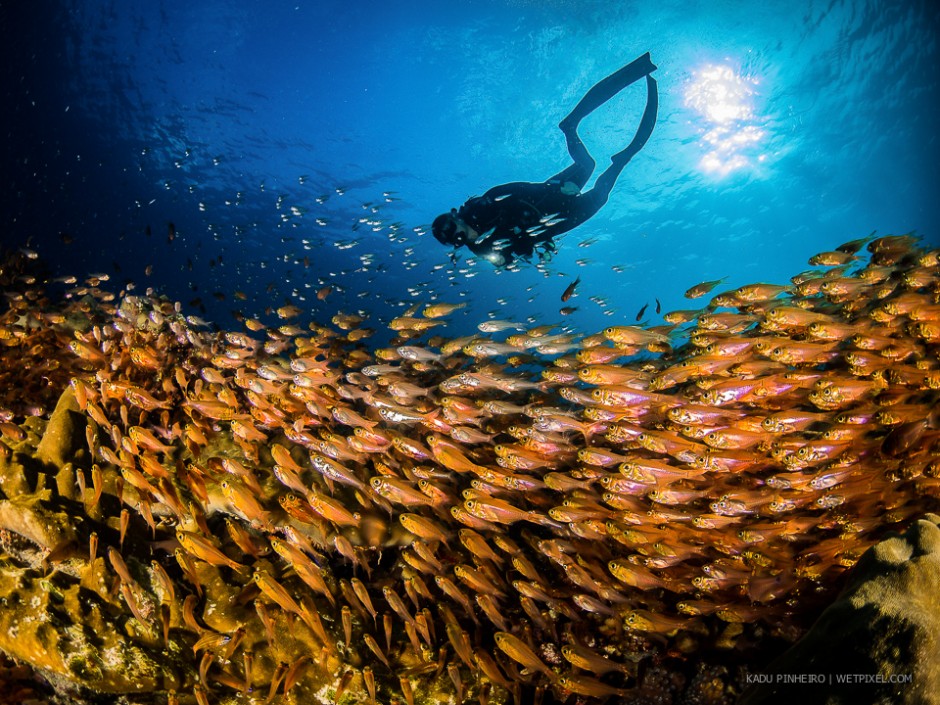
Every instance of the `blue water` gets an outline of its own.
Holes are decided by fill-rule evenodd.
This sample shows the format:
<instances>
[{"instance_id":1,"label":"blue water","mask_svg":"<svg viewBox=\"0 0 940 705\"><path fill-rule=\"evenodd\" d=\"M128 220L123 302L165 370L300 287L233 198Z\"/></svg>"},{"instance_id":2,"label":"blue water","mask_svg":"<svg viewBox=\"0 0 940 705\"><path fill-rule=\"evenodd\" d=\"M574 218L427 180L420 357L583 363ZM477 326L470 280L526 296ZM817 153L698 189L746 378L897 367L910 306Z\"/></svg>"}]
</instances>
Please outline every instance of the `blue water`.
<instances>
[{"instance_id":1,"label":"blue water","mask_svg":"<svg viewBox=\"0 0 940 705\"><path fill-rule=\"evenodd\" d=\"M304 319L326 320L338 311L366 311L377 329L412 302L468 302L448 333L465 333L487 316L544 323L562 321L585 333L633 320L647 301L645 320L656 324L655 298L665 311L692 306L681 293L701 281L727 277L728 288L758 281L778 283L807 268L810 255L869 234L918 232L930 243L940 242L937 13L935 2L648 2L570 1L408 2L90 1L18 3L2 0L4 114L2 243L36 249L54 274L111 273L115 289L128 280L185 302L188 311L231 326L230 311L276 320L264 310L291 301L305 309ZM603 211L558 241L558 253L548 265L509 273L463 257L456 264L427 231L433 217L502 182L546 179L569 163L558 122L594 83L648 50L659 67L660 113L652 139L623 173ZM646 88L638 82L581 123L581 135L601 168L630 141L642 113ZM568 317L559 314L561 292L578 275L582 280ZM323 302L314 294L325 285L334 289Z\"/></svg>"}]
</instances>

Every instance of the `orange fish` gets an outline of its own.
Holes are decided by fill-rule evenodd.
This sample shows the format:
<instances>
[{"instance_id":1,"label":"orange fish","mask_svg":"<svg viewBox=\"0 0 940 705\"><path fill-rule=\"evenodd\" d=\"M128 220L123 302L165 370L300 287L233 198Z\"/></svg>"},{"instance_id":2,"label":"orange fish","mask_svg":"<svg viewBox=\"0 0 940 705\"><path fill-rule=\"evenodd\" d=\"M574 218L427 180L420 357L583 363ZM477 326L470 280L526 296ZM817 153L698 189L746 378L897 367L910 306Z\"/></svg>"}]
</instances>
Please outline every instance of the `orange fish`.
<instances>
[{"instance_id":1,"label":"orange fish","mask_svg":"<svg viewBox=\"0 0 940 705\"><path fill-rule=\"evenodd\" d=\"M685 292L684 296L691 299L698 298L708 293L721 283L727 279L727 276L718 280L703 282L692 287Z\"/></svg>"},{"instance_id":2,"label":"orange fish","mask_svg":"<svg viewBox=\"0 0 940 705\"><path fill-rule=\"evenodd\" d=\"M517 637L507 632L497 632L494 637L497 647L515 661L527 668L539 671L554 679L556 675L538 656L528 645Z\"/></svg>"}]
</instances>

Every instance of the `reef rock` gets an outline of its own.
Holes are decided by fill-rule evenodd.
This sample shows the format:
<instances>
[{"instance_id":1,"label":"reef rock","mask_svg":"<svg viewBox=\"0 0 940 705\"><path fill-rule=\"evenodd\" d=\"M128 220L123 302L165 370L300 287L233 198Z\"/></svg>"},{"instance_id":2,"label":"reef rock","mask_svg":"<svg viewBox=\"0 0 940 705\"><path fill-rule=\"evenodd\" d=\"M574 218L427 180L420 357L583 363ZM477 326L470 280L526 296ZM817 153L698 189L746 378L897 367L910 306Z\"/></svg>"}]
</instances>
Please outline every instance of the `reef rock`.
<instances>
[{"instance_id":1,"label":"reef rock","mask_svg":"<svg viewBox=\"0 0 940 705\"><path fill-rule=\"evenodd\" d=\"M807 635L771 665L767 672L751 677L758 681L744 696L739 705L786 703L841 705L940 703L940 661L937 657L940 638L940 516L928 514L901 536L890 537L874 546L861 558L849 577L849 582L835 602L825 610Z\"/></svg>"},{"instance_id":2,"label":"reef rock","mask_svg":"<svg viewBox=\"0 0 940 705\"><path fill-rule=\"evenodd\" d=\"M31 569L20 568L6 558L0 561L0 602L4 607L0 612L0 650L9 655L36 668L63 693L76 694L76 690L84 688L98 692L124 693L143 692L179 687L179 680L167 659L122 631L123 617L98 595L69 579L63 574L44 576Z\"/></svg>"},{"instance_id":3,"label":"reef rock","mask_svg":"<svg viewBox=\"0 0 940 705\"><path fill-rule=\"evenodd\" d=\"M82 412L71 388L67 388L60 397L44 431L36 453L38 459L50 465L60 467L73 460L76 451L83 447L84 443L85 416Z\"/></svg>"}]
</instances>

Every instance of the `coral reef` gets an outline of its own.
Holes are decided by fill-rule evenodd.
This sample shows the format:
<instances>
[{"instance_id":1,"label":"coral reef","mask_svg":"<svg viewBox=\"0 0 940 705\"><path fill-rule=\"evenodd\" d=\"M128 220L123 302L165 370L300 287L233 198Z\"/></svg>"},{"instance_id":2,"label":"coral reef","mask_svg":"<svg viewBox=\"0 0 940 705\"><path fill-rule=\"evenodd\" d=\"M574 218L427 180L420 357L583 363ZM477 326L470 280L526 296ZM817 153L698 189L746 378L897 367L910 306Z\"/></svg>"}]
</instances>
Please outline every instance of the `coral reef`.
<instances>
[{"instance_id":1,"label":"coral reef","mask_svg":"<svg viewBox=\"0 0 940 705\"><path fill-rule=\"evenodd\" d=\"M133 703L280 702L568 702L731 703L756 665L803 633L867 547L936 508L940 470L940 253L923 251L909 235L844 244L786 286L758 284L715 295L702 309L667 313L668 327L614 326L595 336L491 320L466 339L440 336L452 306L434 304L393 319L394 344L369 350L361 318L338 315L332 328L245 320L247 331L212 331L164 298L105 291L99 278L47 294L20 256L5 260L0 277L9 306L0 319L0 651L35 670L51 687L49 699L134 698Z\"/></svg>"}]
</instances>

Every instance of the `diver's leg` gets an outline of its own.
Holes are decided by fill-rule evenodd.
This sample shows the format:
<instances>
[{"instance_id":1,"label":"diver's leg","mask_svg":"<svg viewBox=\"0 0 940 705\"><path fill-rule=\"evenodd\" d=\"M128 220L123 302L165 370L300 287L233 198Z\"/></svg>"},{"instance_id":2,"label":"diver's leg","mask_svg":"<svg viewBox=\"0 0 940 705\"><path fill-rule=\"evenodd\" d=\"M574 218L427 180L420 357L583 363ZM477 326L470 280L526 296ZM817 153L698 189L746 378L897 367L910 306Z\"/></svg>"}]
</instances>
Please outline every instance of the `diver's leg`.
<instances>
[{"instance_id":1,"label":"diver's leg","mask_svg":"<svg viewBox=\"0 0 940 705\"><path fill-rule=\"evenodd\" d=\"M647 87L648 93L646 107L639 127L633 139L628 147L611 157L611 164L597 179L591 190L582 196L585 204L585 211L591 216L599 210L607 201L610 193L619 175L632 158L639 152L649 139L655 124L658 108L658 91L656 81L651 76L647 75Z\"/></svg>"},{"instance_id":2,"label":"diver's leg","mask_svg":"<svg viewBox=\"0 0 940 705\"><path fill-rule=\"evenodd\" d=\"M573 164L549 179L548 183L557 182L562 188L567 183L573 184L579 192L588 181L595 168L595 161L586 148L577 133L575 125L569 125L564 131L568 151L574 162Z\"/></svg>"},{"instance_id":3,"label":"diver's leg","mask_svg":"<svg viewBox=\"0 0 940 705\"><path fill-rule=\"evenodd\" d=\"M652 62L649 52L647 53L598 82L588 91L571 112L562 121L559 126L567 134L566 125L572 125L576 128L578 124L584 117L609 100L626 87L644 76L649 74L657 68Z\"/></svg>"},{"instance_id":4,"label":"diver's leg","mask_svg":"<svg viewBox=\"0 0 940 705\"><path fill-rule=\"evenodd\" d=\"M567 183L573 183L579 191L584 187L594 170L595 162L581 140L577 132L578 125L584 117L618 93L627 86L656 69L648 52L594 85L569 114L558 125L565 135L567 149L574 162L571 166L549 179L550 182Z\"/></svg>"}]
</instances>

